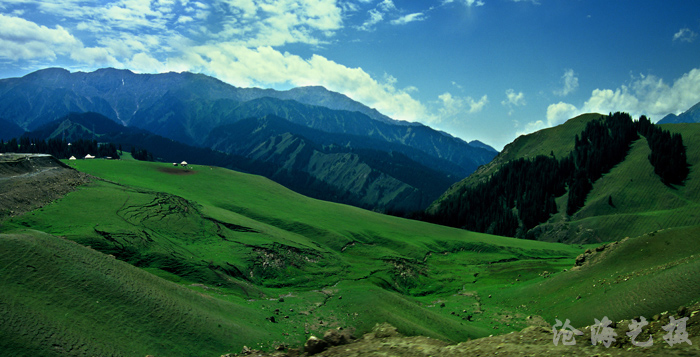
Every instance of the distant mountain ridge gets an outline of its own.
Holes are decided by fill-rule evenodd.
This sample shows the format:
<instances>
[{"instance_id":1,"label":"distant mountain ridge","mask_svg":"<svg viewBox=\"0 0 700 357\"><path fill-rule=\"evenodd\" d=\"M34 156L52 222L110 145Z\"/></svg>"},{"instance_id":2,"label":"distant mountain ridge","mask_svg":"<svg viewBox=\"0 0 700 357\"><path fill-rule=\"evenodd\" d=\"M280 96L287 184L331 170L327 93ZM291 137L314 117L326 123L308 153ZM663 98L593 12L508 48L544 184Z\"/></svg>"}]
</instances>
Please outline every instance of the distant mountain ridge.
<instances>
[{"instance_id":1,"label":"distant mountain ridge","mask_svg":"<svg viewBox=\"0 0 700 357\"><path fill-rule=\"evenodd\" d=\"M678 115L672 114L674 113L669 114L660 120L657 124L665 124L688 123L700 123L700 102L690 108L686 111Z\"/></svg>"},{"instance_id":2,"label":"distant mountain ridge","mask_svg":"<svg viewBox=\"0 0 700 357\"><path fill-rule=\"evenodd\" d=\"M437 161L442 161L442 165L450 165L448 161L436 159L431 162L429 156L403 145L391 145L388 152L380 149L387 146L375 139L345 134L329 133L301 126L272 115L263 117L245 119L213 130L205 145L221 151L250 158L259 161L274 163L284 169L303 171L328 184L361 198L360 206L372 206L372 201L391 210L412 211L417 207L425 207L436 198L457 179L431 167L441 168Z\"/></svg>"},{"instance_id":3,"label":"distant mountain ridge","mask_svg":"<svg viewBox=\"0 0 700 357\"><path fill-rule=\"evenodd\" d=\"M478 145L473 146L462 140L417 123L409 124L393 120L341 94L331 92L319 87L296 88L285 92L254 88L238 88L206 75L188 73L136 74L127 70L102 69L89 73L78 72L72 73L64 69L52 68L35 72L20 78L0 79L0 117L11 121L28 131L73 112L96 112L124 125L138 127L192 145L200 145L211 130L217 126L253 116L257 117L273 114L293 122L325 131L374 136L415 147L431 155L454 162L470 171L490 161L495 155L494 150Z\"/></svg>"},{"instance_id":4,"label":"distant mountain ridge","mask_svg":"<svg viewBox=\"0 0 700 357\"><path fill-rule=\"evenodd\" d=\"M213 165L266 176L300 193L313 197L378 210L394 212L412 212L425 207L434 200L456 180L437 168L453 168L457 166L445 160L433 159L420 151L398 144L388 144L389 152L383 151L387 144L374 139L343 134L332 134L304 127L275 116L245 119L214 130L206 142L213 149L194 147L156 135L142 129L123 126L100 114L89 113L72 113L26 134L29 138L42 140L61 139L66 141L87 140L117 143L128 152L131 148L146 149L158 159L170 162L186 161L203 165ZM430 164L427 166L411 159L409 155Z\"/></svg>"},{"instance_id":5,"label":"distant mountain ridge","mask_svg":"<svg viewBox=\"0 0 700 357\"><path fill-rule=\"evenodd\" d=\"M421 193L394 195L396 188L411 180L405 172L413 171L413 175L436 178L433 187L423 181L421 191L430 190L429 197L437 198L437 188L442 190L490 161L498 152L479 141L470 144L463 140L420 124L394 120L343 95L329 91L322 87L305 87L282 91L254 88L238 88L206 75L189 73L137 74L127 70L103 69L88 73L80 72L72 73L64 69L52 68L32 73L20 78L0 79L0 116L24 130L33 131L70 113L95 112L129 128L136 128L192 146L217 149L233 155L254 155L239 148L265 143L269 138L237 135L224 130L237 130L234 124L243 120L273 116L296 125L291 126L275 121L291 131L288 136L297 138L322 152L324 145L344 145L343 151L375 150L378 156L390 161L385 164L387 168L409 165L402 173L402 183L386 184L365 207L376 209L398 207L409 210L426 208L416 206L416 201L426 206L428 197ZM365 182L365 171L334 167L335 171L355 175L333 183L327 172L316 171L312 176L337 188L344 187L357 193L350 196L365 194L362 189L350 189L351 183ZM295 158L296 153L283 151L284 156L266 156L267 164L289 167L284 163ZM397 204L398 196L421 197L408 200L413 204ZM315 130L314 139L304 138L305 128ZM227 135L238 138L235 143L221 143ZM324 139L326 135L334 138L335 142ZM209 140L213 133L219 140Z\"/></svg>"}]
</instances>

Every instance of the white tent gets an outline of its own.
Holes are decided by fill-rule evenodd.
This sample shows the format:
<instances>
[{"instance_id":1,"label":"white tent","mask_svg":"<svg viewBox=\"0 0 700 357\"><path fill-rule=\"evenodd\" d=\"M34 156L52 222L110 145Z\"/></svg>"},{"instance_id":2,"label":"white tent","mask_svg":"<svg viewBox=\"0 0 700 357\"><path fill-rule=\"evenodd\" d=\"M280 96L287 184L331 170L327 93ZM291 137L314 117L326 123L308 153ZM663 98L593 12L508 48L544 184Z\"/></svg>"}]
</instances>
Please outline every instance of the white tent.
<instances>
[{"instance_id":1,"label":"white tent","mask_svg":"<svg viewBox=\"0 0 700 357\"><path fill-rule=\"evenodd\" d=\"M94 156L93 156L89 154L88 153L85 157L85 159L93 159L96 157Z\"/></svg>"},{"instance_id":2,"label":"white tent","mask_svg":"<svg viewBox=\"0 0 700 357\"><path fill-rule=\"evenodd\" d=\"M189 164L185 161L183 161L179 164L182 166L186 166Z\"/></svg>"},{"instance_id":3,"label":"white tent","mask_svg":"<svg viewBox=\"0 0 700 357\"><path fill-rule=\"evenodd\" d=\"M74 156L72 156L68 159L71 160L76 160L76 157Z\"/></svg>"}]
</instances>

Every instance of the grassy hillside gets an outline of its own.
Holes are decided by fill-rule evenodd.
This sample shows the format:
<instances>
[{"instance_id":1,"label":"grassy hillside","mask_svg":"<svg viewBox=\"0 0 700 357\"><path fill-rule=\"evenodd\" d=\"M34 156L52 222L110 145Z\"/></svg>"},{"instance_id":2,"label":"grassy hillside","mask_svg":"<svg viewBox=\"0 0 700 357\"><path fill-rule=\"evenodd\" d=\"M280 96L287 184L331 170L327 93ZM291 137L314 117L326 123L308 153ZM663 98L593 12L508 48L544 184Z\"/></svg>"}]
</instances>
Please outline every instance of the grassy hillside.
<instances>
[{"instance_id":1,"label":"grassy hillside","mask_svg":"<svg viewBox=\"0 0 700 357\"><path fill-rule=\"evenodd\" d=\"M600 251L593 250L583 265L532 284L509 290L503 298L503 303L526 307L534 310L548 321L554 321L554 318L570 319L575 326L589 325L594 323L592 316L600 320L605 315L614 322L633 316L645 316L649 321L656 314L667 311L676 316L676 310L679 306L698 300L697 288L700 284L700 244L700 227L666 229L635 238L629 238L615 244L609 244Z\"/></svg>"},{"instance_id":2,"label":"grassy hillside","mask_svg":"<svg viewBox=\"0 0 700 357\"><path fill-rule=\"evenodd\" d=\"M664 185L656 174L648 159L650 151L645 138L641 138L633 144L625 160L594 183L592 191L588 194L585 206L572 217L564 217L563 213L553 216L549 221L537 228L545 232L542 238L549 241L590 242L602 242L632 237L661 229L691 226L700 226L700 177L697 167L700 162L700 124L668 124L661 128L682 134L687 151L687 159L690 165L690 173L683 186ZM561 204L565 203L563 196Z\"/></svg>"},{"instance_id":3,"label":"grassy hillside","mask_svg":"<svg viewBox=\"0 0 700 357\"><path fill-rule=\"evenodd\" d=\"M230 301L215 299L184 287L173 284L118 260L67 240L35 231L25 231L20 233L0 235L0 250L13 253L0 255L0 272L3 283L0 292L0 349L3 355L181 355L216 355L230 348L231 344L242 344L248 341L265 340L279 333L278 326L268 326L264 329L250 329L246 327L264 318L264 312L249 306L244 300Z\"/></svg>"},{"instance_id":4,"label":"grassy hillside","mask_svg":"<svg viewBox=\"0 0 700 357\"><path fill-rule=\"evenodd\" d=\"M604 263L573 269L576 257L592 246L568 245L493 236L382 215L352 207L307 198L261 177L208 166L182 167L129 160L82 160L68 162L79 170L101 178L38 210L6 221L0 229L0 249L17 253L1 256L0 350L19 355L84 354L113 355L214 355L240 351L243 345L271 349L281 343L300 345L311 334L321 334L329 328L356 328L359 333L368 331L375 323L389 322L408 335L425 335L453 342L517 330L533 322L527 316L542 315L552 324L551 317L569 315L578 322L600 318L605 306L614 306L608 316L632 317L640 312L658 313L670 305L695 299L693 273L695 250L683 248L697 238L697 230L664 232L663 240L639 237L611 251ZM639 283L667 287L676 294L669 300L657 290L638 289L639 284L615 284L616 294L598 294L587 286L611 274L640 274ZM628 294L649 302L644 310L619 305ZM569 300L574 293L588 304L600 304L598 309L573 308ZM638 248L641 243L658 252L668 252L651 259ZM624 255L636 260L623 273L618 266Z\"/></svg>"},{"instance_id":5,"label":"grassy hillside","mask_svg":"<svg viewBox=\"0 0 700 357\"><path fill-rule=\"evenodd\" d=\"M439 305L459 295L451 307L470 311L480 299L473 291L465 292L467 282L478 289L500 279L481 265L488 263L522 261L539 269L555 269L570 265L582 248L497 237L382 215L352 207L306 198L262 177L204 166L177 169L168 164L121 160L83 160L68 162L80 170L105 179L98 180L37 211L6 221L0 231L5 238L42 233L40 239L64 242L59 236L93 248L78 250L82 254L95 254L118 266L110 269L119 275L135 274L122 260L164 279L157 282L175 290L183 288L225 303L252 309L243 322L231 313L222 317L240 339L188 341L180 348L204 352L204 343L222 353L237 351L244 345L258 342L269 348L279 343L302 344L310 333L320 333L332 327L356 327L360 332L369 330L375 323L389 321L408 334L422 334L456 342L490 334L490 311L466 321ZM68 322L63 323L63 312L50 311L32 328L9 327L4 331L21 346L25 332L34 329L40 341L57 340L56 345L74 348L83 343L96 353L158 352L148 341L158 339L157 329L167 322L136 313L118 317L123 324L151 326L142 339L130 339L133 345L109 344L100 332L111 328L101 324L99 314L88 319L84 337L96 343L72 340ZM70 277L50 274L38 276L31 292L46 284L43 300L50 300ZM57 262L49 256L43 260L63 271L79 268L94 270L75 259ZM69 300L82 301L110 293L100 290L94 294L77 289ZM134 288L151 290L150 282L131 279ZM6 265L8 270L15 266L37 265L29 259ZM111 299L104 313L120 309L121 303ZM24 313L5 311L2 317L17 319ZM29 311L43 299L29 301L22 311ZM27 291L19 291L7 297L19 300ZM194 319L206 319L206 313L192 312ZM25 278L7 278L12 285ZM87 277L82 284L100 284ZM111 260L97 251L117 257ZM218 329L218 322L207 327ZM166 315L180 315L175 310Z\"/></svg>"},{"instance_id":6,"label":"grassy hillside","mask_svg":"<svg viewBox=\"0 0 700 357\"><path fill-rule=\"evenodd\" d=\"M558 213L530 231L539 240L573 243L599 243L637 236L660 229L700 225L700 216L696 213L700 207L699 174L696 167L700 160L700 124L670 124L661 126L662 129L681 134L687 150L687 160L690 165L690 174L683 185L665 185L655 171L649 160L651 151L646 139L642 136L633 143L625 159L593 183L593 190L586 196L585 205L571 216L565 215L568 193L556 199ZM581 132L587 123L601 117L597 114L587 114L572 119L559 126L520 137L510 144L490 164L483 166L475 173L453 186L430 207L429 212L436 212L439 203L458 192L460 187L470 186L487 179L504 164L520 158L532 158L538 155L552 155L560 159L570 153L574 146L574 137Z\"/></svg>"},{"instance_id":7,"label":"grassy hillside","mask_svg":"<svg viewBox=\"0 0 700 357\"><path fill-rule=\"evenodd\" d=\"M504 147L504 149L489 163L481 166L471 175L459 182L455 184L447 191L443 194L442 198L435 201L430 208L435 208L442 200L446 196L450 195L458 190L463 185L473 185L487 179L491 175L498 170L501 165L519 158L533 158L539 155L549 155L553 153L557 158L562 158L569 154L574 148L574 137L584 129L587 123L593 120L599 119L602 115L595 113L591 113L578 116L567 121L563 124L518 137L512 142Z\"/></svg>"}]
</instances>

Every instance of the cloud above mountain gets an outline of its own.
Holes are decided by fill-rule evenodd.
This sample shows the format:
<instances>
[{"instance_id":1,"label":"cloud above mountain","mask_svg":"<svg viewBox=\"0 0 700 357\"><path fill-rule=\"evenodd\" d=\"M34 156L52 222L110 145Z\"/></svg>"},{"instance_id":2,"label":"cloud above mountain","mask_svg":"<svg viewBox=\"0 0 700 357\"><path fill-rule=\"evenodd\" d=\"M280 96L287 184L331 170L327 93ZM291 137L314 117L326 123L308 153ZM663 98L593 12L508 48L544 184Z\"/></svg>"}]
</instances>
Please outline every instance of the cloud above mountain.
<instances>
[{"instance_id":1,"label":"cloud above mountain","mask_svg":"<svg viewBox=\"0 0 700 357\"><path fill-rule=\"evenodd\" d=\"M585 113L597 113L606 114L619 111L626 111L634 117L645 115L649 117L654 121L662 119L668 113L678 114L700 102L700 68L695 68L669 84L661 78L653 75L641 75L633 77L629 83L614 89L594 89L588 99L580 106L561 101L547 106L546 121L540 120L527 123L525 129L518 134L524 134L548 127L558 125L570 118Z\"/></svg>"},{"instance_id":2,"label":"cloud above mountain","mask_svg":"<svg viewBox=\"0 0 700 357\"><path fill-rule=\"evenodd\" d=\"M5 0L0 3L0 72L4 77L20 76L45 67L62 67L74 71L90 71L104 67L124 68L143 73L192 71L212 75L232 85L245 87L256 86L282 90L301 85L321 85L368 105L393 118L442 125L438 128L469 140L478 139L500 148L515 137L515 129L501 130L514 120L525 123L541 121L544 125L568 113L620 104L629 105L614 110L630 111L652 100L626 80L628 73L648 73L667 78L678 77L696 66L698 26L694 26L693 7L685 3L665 8L651 0L628 6L583 2L574 9L566 2L545 2L534 0L441 0L430 2L395 0L111 0L97 2L81 0ZM649 107L668 108L674 113L688 108L657 104ZM686 100L668 98L661 102L682 105ZM623 19L611 15L622 8L629 15ZM599 56L582 56L581 48L590 49ZM665 91L648 83L644 91ZM589 15L594 13L599 25L594 26ZM494 98L503 105L490 105Z\"/></svg>"}]
</instances>

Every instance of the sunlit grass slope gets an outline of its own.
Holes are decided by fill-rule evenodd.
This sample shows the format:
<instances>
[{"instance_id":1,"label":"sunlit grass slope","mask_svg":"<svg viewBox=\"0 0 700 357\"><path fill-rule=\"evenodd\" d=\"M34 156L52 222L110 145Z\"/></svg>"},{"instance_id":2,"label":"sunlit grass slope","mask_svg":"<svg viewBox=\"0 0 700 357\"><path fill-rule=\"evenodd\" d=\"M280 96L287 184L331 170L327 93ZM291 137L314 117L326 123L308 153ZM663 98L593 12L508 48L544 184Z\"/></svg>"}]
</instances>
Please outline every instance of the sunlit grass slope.
<instances>
[{"instance_id":1,"label":"sunlit grass slope","mask_svg":"<svg viewBox=\"0 0 700 357\"><path fill-rule=\"evenodd\" d=\"M26 231L18 234L0 234L0 273L2 284L0 291L0 350L2 355L102 355L144 355L149 354L166 356L187 355L213 356L252 340L266 340L279 331L274 325L264 329L246 328L264 317L263 312L245 305L244 301L226 301L210 297L171 283L130 265L70 241L35 231Z\"/></svg>"},{"instance_id":2,"label":"sunlit grass slope","mask_svg":"<svg viewBox=\"0 0 700 357\"><path fill-rule=\"evenodd\" d=\"M604 315L613 321L644 315L649 320L656 314L667 311L674 315L678 307L699 301L698 288L700 280L700 227L668 229L624 240L616 244L611 245L589 257L583 266L526 284L514 289L501 290L495 289L493 294L500 304L533 310L552 324L557 317L561 320L570 319L575 326L592 325L595 317L600 320Z\"/></svg>"},{"instance_id":3,"label":"sunlit grass slope","mask_svg":"<svg viewBox=\"0 0 700 357\"><path fill-rule=\"evenodd\" d=\"M690 165L690 173L684 185L677 185L668 186L662 183L648 159L650 152L646 139L642 137L633 144L625 160L593 184L593 190L588 194L585 206L571 217L565 217L563 213L553 216L542 228L565 232L561 236L551 235L550 239L570 237L567 241L580 241L584 240L601 242L618 240L628 237L633 237L664 228L694 226L700 226L700 171L697 166L700 162L700 124L672 124L663 126L664 129L680 133L687 148L687 159Z\"/></svg>"},{"instance_id":4,"label":"sunlit grass slope","mask_svg":"<svg viewBox=\"0 0 700 357\"><path fill-rule=\"evenodd\" d=\"M151 341L158 341L169 320L160 320L142 311L160 311L158 305L172 306L163 315L208 321L208 302L221 305L225 312L190 336L205 334L219 326L239 337L228 340L184 339L170 347L196 355L205 343L218 353L237 352L245 344L271 348L278 343L302 344L309 334L336 327L354 327L363 333L376 323L388 321L405 333L426 335L456 341L492 334L492 322L499 309L480 297L481 290L503 282L501 270L522 270L523 277L535 277L540 270L559 270L572 264L581 247L491 236L378 214L348 206L310 199L263 178L223 169L198 166L187 168L129 160L70 161L77 169L102 178L43 208L5 222L0 232L11 238L26 235L88 255L59 261L50 255L39 260L62 271L81 268L93 272L75 285L69 276L48 271L28 277L17 276L2 283L8 286L28 278L32 285L21 291L8 290L8 300L20 301L23 294L38 294L21 309L5 310L2 319L17 319L52 299L75 301L77 305L43 312L35 327L8 325L2 334L18 346L26 343L25 334L35 331L38 350L54 344L65 347L129 354L123 351L160 352ZM130 276L135 271L149 279L126 278L128 289L186 291L193 297L182 304L192 304L191 311L177 304L183 300L161 292L164 298L144 308L138 300L123 302L103 288L96 292L79 290L80 284L105 285L118 291L126 289L120 282L101 281L106 276ZM122 335L130 341L109 342L120 336L109 327L117 322L144 335L139 338ZM81 259L100 259L116 266L106 275L105 270L80 263ZM6 263L5 270L37 265L29 260ZM113 310L126 312L103 326L99 322ZM83 308L74 320L64 321L64 313ZM76 320L91 326L74 333L72 329ZM503 329L515 329L525 325L524 319ZM76 286L66 290L72 298L62 298L63 286ZM131 312L122 305L133 304L141 312ZM89 247L70 245L59 236ZM240 320L235 311L238 305L245 318ZM121 261L143 269L137 271Z\"/></svg>"}]
</instances>

